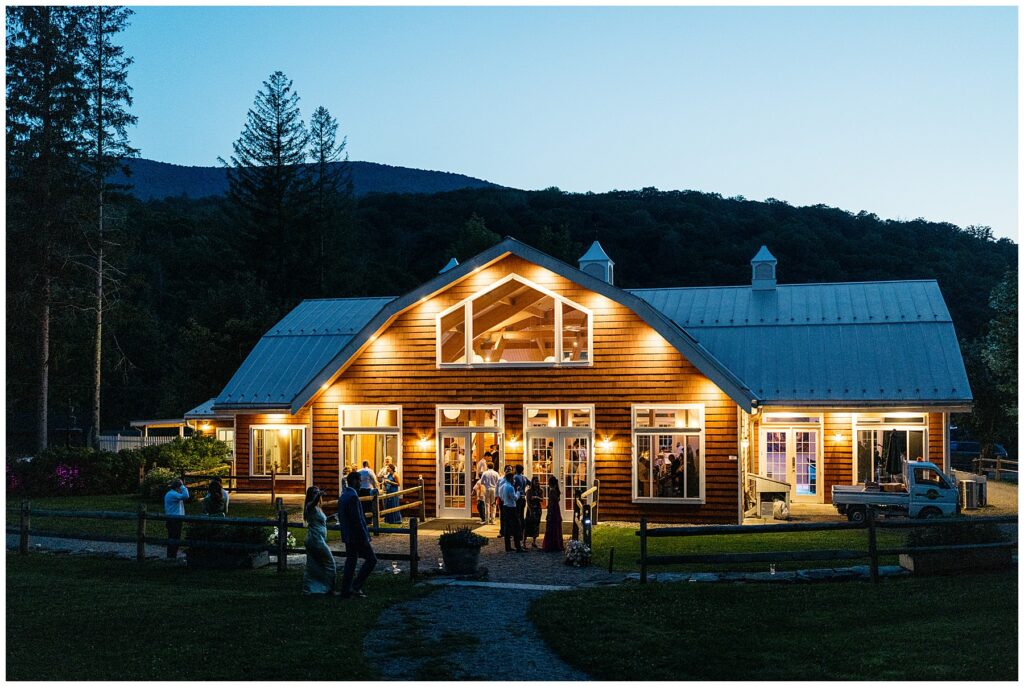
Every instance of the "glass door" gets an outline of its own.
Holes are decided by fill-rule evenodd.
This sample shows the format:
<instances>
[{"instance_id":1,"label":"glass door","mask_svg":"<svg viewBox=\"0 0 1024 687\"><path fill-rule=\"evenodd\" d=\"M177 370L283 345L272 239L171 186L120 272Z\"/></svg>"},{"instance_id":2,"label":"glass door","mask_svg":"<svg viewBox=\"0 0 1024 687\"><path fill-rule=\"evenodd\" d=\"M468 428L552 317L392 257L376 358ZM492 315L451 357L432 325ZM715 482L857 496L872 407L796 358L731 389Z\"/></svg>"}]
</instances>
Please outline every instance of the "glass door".
<instances>
[{"instance_id":1,"label":"glass door","mask_svg":"<svg viewBox=\"0 0 1024 687\"><path fill-rule=\"evenodd\" d=\"M571 432L563 430L561 438L561 458L559 467L560 479L563 491L562 497L563 503L563 519L572 517L574 499L578 488L586 489L591 483L590 474L592 462L591 457L591 437L589 432Z\"/></svg>"},{"instance_id":2,"label":"glass door","mask_svg":"<svg viewBox=\"0 0 1024 687\"><path fill-rule=\"evenodd\" d=\"M544 498L542 507L547 508L548 488L548 479L552 474L557 478L561 492L563 519L571 518L576 489L581 487L585 489L591 485L593 468L592 447L593 438L590 430L545 429L541 430L529 430L526 439L527 452L524 469L528 479L537 476L541 483Z\"/></svg>"},{"instance_id":3,"label":"glass door","mask_svg":"<svg viewBox=\"0 0 1024 687\"><path fill-rule=\"evenodd\" d=\"M788 428L784 429L767 429L762 431L762 474L769 478L788 483L792 487L791 500L798 502L822 502L820 458L819 442L820 430L816 428Z\"/></svg>"},{"instance_id":4,"label":"glass door","mask_svg":"<svg viewBox=\"0 0 1024 687\"><path fill-rule=\"evenodd\" d=\"M528 478L537 477L540 483L542 496L542 507L546 512L548 491L548 482L550 474L556 474L555 469L555 433L544 432L539 434L533 433L529 436L525 460L525 473Z\"/></svg>"},{"instance_id":5,"label":"glass door","mask_svg":"<svg viewBox=\"0 0 1024 687\"><path fill-rule=\"evenodd\" d=\"M470 517L470 506L468 495L468 473L470 469L466 451L470 437L468 431L448 430L439 435L439 454L437 481L438 487L438 517Z\"/></svg>"}]
</instances>

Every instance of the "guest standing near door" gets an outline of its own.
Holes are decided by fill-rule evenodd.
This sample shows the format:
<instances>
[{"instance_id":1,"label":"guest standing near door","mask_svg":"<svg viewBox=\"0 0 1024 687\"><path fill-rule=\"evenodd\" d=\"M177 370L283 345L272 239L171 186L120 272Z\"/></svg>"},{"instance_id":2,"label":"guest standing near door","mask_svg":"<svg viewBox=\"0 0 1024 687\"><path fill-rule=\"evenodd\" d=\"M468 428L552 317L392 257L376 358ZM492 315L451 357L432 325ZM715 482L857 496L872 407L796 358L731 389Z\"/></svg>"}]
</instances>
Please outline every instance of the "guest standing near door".
<instances>
[{"instance_id":1,"label":"guest standing near door","mask_svg":"<svg viewBox=\"0 0 1024 687\"><path fill-rule=\"evenodd\" d=\"M548 481L548 506L544 538L542 544L542 550L547 552L564 550L562 534L561 500L558 480L553 474Z\"/></svg>"}]
</instances>

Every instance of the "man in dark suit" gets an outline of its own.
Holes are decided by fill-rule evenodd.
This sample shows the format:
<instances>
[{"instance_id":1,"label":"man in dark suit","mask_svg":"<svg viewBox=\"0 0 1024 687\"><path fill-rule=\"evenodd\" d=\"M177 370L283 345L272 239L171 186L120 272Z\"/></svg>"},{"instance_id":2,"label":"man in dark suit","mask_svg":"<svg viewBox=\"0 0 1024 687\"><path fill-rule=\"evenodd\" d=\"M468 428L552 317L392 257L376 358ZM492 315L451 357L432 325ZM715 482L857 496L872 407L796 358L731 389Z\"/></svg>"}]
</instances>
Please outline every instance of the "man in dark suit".
<instances>
[{"instance_id":1,"label":"man in dark suit","mask_svg":"<svg viewBox=\"0 0 1024 687\"><path fill-rule=\"evenodd\" d=\"M377 563L377 559L371 545L362 506L357 492L360 482L360 473L351 471L346 477L345 484L338 502L338 518L346 553L346 559L343 573L341 593L341 598L366 597L362 587ZM364 562L353 583L353 576L358 558L363 558Z\"/></svg>"}]
</instances>

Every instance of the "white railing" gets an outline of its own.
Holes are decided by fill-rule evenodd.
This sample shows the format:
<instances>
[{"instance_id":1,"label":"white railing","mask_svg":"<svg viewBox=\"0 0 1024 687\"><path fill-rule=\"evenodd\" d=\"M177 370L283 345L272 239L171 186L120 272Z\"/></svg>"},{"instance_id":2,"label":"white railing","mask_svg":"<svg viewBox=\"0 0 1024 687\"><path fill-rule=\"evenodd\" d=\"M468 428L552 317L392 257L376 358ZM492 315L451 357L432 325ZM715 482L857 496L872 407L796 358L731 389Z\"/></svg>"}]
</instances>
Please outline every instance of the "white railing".
<instances>
[{"instance_id":1,"label":"white railing","mask_svg":"<svg viewBox=\"0 0 1024 687\"><path fill-rule=\"evenodd\" d=\"M165 436L116 435L99 435L98 440L100 450L115 452L126 449L137 449L145 446L165 444L168 443L179 437L177 435Z\"/></svg>"}]
</instances>

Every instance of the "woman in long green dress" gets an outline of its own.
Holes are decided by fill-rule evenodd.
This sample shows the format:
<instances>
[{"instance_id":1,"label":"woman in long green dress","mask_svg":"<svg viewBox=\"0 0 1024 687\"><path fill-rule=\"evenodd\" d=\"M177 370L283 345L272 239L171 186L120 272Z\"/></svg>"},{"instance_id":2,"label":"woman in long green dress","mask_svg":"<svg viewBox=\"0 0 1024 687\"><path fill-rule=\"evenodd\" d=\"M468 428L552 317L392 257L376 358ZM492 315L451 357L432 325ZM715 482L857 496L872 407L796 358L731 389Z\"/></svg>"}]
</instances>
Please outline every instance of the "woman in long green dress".
<instances>
[{"instance_id":1,"label":"woman in long green dress","mask_svg":"<svg viewBox=\"0 0 1024 687\"><path fill-rule=\"evenodd\" d=\"M333 555L327 544L327 518L321 508L322 492L318 487L312 486L307 490L304 511L304 518L307 523L307 532L305 544L306 552L306 562L303 580L303 593L314 595L334 595L336 586L336 567Z\"/></svg>"}]
</instances>

